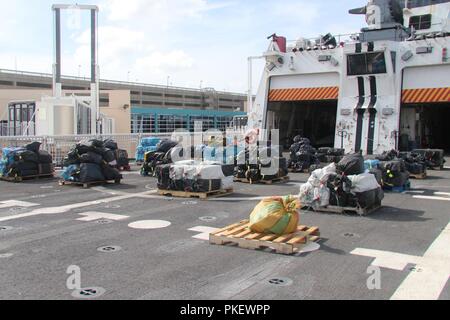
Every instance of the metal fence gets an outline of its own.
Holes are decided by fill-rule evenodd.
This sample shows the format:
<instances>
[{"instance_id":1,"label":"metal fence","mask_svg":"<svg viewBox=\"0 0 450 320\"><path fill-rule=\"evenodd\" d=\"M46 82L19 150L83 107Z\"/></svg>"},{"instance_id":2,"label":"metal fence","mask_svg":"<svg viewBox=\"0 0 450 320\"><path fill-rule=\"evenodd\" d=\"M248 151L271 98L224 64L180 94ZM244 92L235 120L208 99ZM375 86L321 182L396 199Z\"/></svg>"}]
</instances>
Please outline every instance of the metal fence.
<instances>
[{"instance_id":1,"label":"metal fence","mask_svg":"<svg viewBox=\"0 0 450 320\"><path fill-rule=\"evenodd\" d=\"M117 142L120 148L126 150L131 158L134 158L137 146L138 146L142 138L149 137L170 138L170 134L160 135L156 134L146 135L133 134L123 135L119 135L90 135L56 136L22 136L0 137L0 148L9 147L20 147L35 141L42 143L41 149L47 151L52 155L54 163L58 166L61 166L64 158L73 146L79 142L92 139L99 139L101 140L112 139Z\"/></svg>"},{"instance_id":2,"label":"metal fence","mask_svg":"<svg viewBox=\"0 0 450 320\"><path fill-rule=\"evenodd\" d=\"M61 136L20 136L0 137L0 156L1 158L2 149L6 147L21 147L32 142L41 142L41 149L49 152L52 156L56 166L61 166L64 158L74 145L81 141L96 139L102 140L111 139L117 142L120 149L127 150L130 158L133 159L137 148L140 143L141 139L149 137L157 137L163 139L170 139L172 136L171 132L166 134L131 134L97 135L83 135ZM198 141L206 142L212 133L204 132L202 133L190 133L191 137L199 134ZM236 131L235 135L240 137L243 133Z\"/></svg>"}]
</instances>

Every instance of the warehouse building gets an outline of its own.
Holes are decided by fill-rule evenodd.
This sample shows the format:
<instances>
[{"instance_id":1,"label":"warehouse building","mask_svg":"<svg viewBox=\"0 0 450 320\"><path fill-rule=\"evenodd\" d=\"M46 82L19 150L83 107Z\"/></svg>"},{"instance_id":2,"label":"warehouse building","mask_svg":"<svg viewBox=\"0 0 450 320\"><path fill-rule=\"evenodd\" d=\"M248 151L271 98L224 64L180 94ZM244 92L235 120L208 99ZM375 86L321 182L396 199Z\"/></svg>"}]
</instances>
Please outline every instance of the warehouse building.
<instances>
[{"instance_id":1,"label":"warehouse building","mask_svg":"<svg viewBox=\"0 0 450 320\"><path fill-rule=\"evenodd\" d=\"M214 128L223 130L232 122L233 117L245 115L247 97L243 94L238 94L216 91L210 88L200 89L184 88L115 81L100 80L100 102L101 112L111 117L114 122L112 133L162 133L171 132L175 129L193 130L195 121L203 121L203 126L205 130ZM34 106L33 102L45 96L51 96L52 80L52 75L48 74L5 70L0 70L0 135L6 135L11 134L11 121L21 122L21 127L27 127L27 132L20 131L21 135L34 133L29 128L28 122L36 122L33 118L34 110L29 110ZM77 94L90 91L90 79L74 77L63 77L62 88L66 95ZM24 101L27 105L27 117L17 117L14 113L14 119L10 119L11 109L17 110L17 104L10 105L12 101L19 102Z\"/></svg>"}]
</instances>

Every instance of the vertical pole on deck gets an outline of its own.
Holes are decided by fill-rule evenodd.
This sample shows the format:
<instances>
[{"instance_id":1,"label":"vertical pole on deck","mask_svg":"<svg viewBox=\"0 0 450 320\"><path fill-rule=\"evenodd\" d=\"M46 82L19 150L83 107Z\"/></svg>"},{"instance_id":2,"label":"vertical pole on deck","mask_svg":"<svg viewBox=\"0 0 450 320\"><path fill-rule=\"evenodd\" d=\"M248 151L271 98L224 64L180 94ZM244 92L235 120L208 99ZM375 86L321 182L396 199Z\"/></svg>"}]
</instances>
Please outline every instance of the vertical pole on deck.
<instances>
[{"instance_id":1,"label":"vertical pole on deck","mask_svg":"<svg viewBox=\"0 0 450 320\"><path fill-rule=\"evenodd\" d=\"M98 13L96 9L91 9L91 99L92 97L91 106L91 134L95 135L99 133L100 109L99 103L100 99L99 94L99 81L98 76L97 53L97 23Z\"/></svg>"},{"instance_id":2,"label":"vertical pole on deck","mask_svg":"<svg viewBox=\"0 0 450 320\"><path fill-rule=\"evenodd\" d=\"M55 32L55 40L54 47L55 45L54 51L55 57L53 71L53 95L58 98L62 95L61 72L61 10L58 8L54 8Z\"/></svg>"}]
</instances>

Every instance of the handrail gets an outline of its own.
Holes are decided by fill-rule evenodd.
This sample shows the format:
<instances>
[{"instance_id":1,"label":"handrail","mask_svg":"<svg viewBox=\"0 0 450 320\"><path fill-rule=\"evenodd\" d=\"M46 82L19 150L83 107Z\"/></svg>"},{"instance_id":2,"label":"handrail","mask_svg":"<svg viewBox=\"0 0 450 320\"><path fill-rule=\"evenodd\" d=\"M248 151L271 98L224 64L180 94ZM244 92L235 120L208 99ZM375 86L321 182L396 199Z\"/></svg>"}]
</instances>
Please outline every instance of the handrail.
<instances>
[{"instance_id":1,"label":"handrail","mask_svg":"<svg viewBox=\"0 0 450 320\"><path fill-rule=\"evenodd\" d=\"M101 82L107 84L115 84L133 86L145 87L159 89L169 89L176 90L193 92L204 93L208 92L208 88L202 89L185 87L169 86L152 84L136 82L129 82L117 80L100 79ZM5 69L0 69L0 73L4 73L11 74L27 76L33 76L45 78L52 78L52 74L47 73L24 71ZM90 78L83 77L69 76L65 75L61 78L68 80L86 81L90 81ZM219 91L214 90L217 94L222 94L242 97L246 97L246 94L242 93Z\"/></svg>"}]
</instances>

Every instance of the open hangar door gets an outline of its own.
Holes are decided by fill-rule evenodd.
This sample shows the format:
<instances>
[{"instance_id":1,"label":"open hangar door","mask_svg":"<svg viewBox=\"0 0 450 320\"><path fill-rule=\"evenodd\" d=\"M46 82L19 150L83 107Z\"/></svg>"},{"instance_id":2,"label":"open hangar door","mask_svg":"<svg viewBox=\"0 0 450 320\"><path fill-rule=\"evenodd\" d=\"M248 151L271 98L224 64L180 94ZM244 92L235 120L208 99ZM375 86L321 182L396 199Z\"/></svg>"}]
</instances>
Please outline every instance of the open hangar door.
<instances>
[{"instance_id":1,"label":"open hangar door","mask_svg":"<svg viewBox=\"0 0 450 320\"><path fill-rule=\"evenodd\" d=\"M275 77L271 79L271 88L269 92L267 120L266 125L268 129L280 129L280 143L288 148L293 142L293 138L298 135L305 137L311 140L312 145L316 147L334 147L338 102L339 86L338 88L339 76L337 73L325 73L321 74L299 75L293 76Z\"/></svg>"},{"instance_id":2,"label":"open hangar door","mask_svg":"<svg viewBox=\"0 0 450 320\"><path fill-rule=\"evenodd\" d=\"M400 150L407 151L418 148L443 149L450 154L450 83L446 84L450 70L450 66L444 65L433 67L425 67L406 69L404 73L404 83L402 95L402 102L400 128Z\"/></svg>"}]
</instances>

